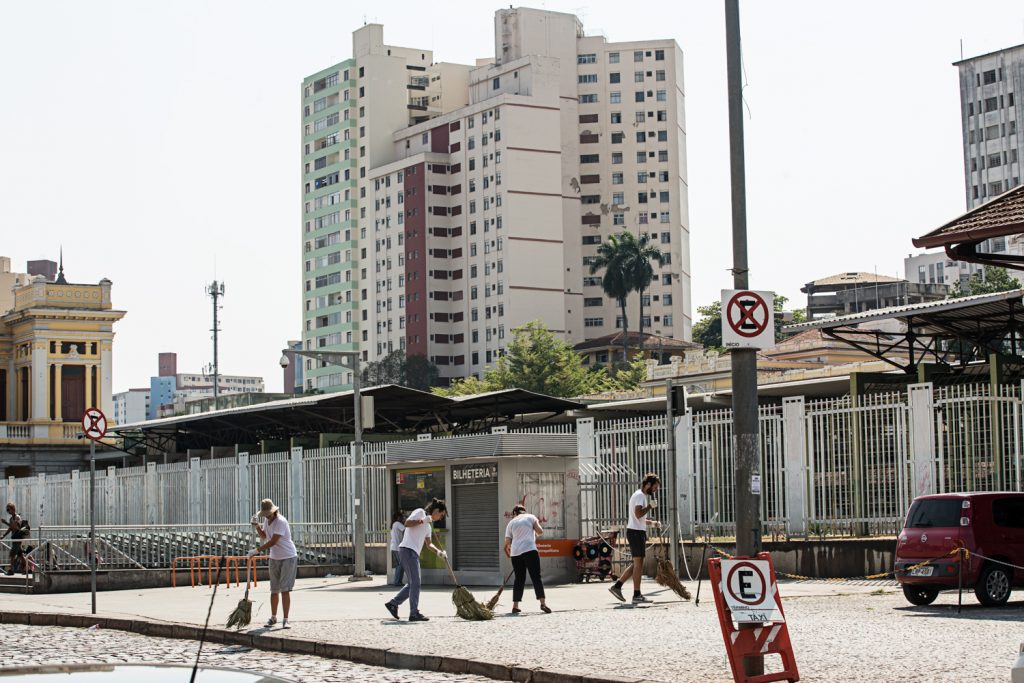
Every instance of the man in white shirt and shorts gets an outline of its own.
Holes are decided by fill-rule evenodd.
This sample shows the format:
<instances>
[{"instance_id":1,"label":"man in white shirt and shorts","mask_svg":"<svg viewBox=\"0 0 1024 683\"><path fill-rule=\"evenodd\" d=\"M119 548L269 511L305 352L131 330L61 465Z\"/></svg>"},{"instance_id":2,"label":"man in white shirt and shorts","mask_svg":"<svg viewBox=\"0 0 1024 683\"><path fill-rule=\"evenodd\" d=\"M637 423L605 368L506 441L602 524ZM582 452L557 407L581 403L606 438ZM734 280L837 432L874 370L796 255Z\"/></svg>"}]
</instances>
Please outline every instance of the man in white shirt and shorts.
<instances>
[{"instance_id":1,"label":"man in white shirt and shorts","mask_svg":"<svg viewBox=\"0 0 1024 683\"><path fill-rule=\"evenodd\" d=\"M657 501L651 498L660 488L660 479L656 474L650 473L643 478L640 487L630 496L628 514L629 516L626 533L632 557L632 563L608 590L619 600L625 602L622 590L623 585L632 575L633 583L632 604L648 603L652 601L641 594L641 583L647 540L647 525L661 525L656 521L647 519L648 513L657 507Z\"/></svg>"},{"instance_id":2,"label":"man in white shirt and shorts","mask_svg":"<svg viewBox=\"0 0 1024 683\"><path fill-rule=\"evenodd\" d=\"M283 612L282 628L289 628L290 594L294 587L297 568L297 552L291 536L289 523L271 499L263 499L259 513L250 520L262 540L267 541L249 553L250 557L269 551L270 558L269 565L271 600L271 615L265 626L269 629L277 623L276 615L280 596ZM264 520L261 527L259 521L260 517Z\"/></svg>"}]
</instances>

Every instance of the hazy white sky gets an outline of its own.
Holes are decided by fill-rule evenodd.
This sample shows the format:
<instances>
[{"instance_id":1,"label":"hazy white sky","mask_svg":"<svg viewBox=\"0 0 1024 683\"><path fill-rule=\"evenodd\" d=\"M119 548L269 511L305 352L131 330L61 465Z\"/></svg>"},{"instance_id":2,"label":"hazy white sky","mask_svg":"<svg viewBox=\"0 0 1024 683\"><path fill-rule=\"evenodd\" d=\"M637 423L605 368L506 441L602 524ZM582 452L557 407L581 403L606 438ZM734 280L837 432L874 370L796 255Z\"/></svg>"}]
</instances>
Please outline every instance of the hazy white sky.
<instances>
[{"instance_id":1,"label":"hazy white sky","mask_svg":"<svg viewBox=\"0 0 1024 683\"><path fill-rule=\"evenodd\" d=\"M502 5L473 2L173 2L51 2L0 5L0 255L10 255L19 271L30 258L56 258L63 243L67 275L74 283L113 279L114 305L129 312L116 328L114 389L148 385L159 351L178 351L180 370L196 370L211 360L210 307L203 285L217 277L228 285L222 316L221 370L229 374L264 374L271 392L281 389L280 348L300 333L300 80L351 55L351 32L365 21L384 23L387 43L433 49L437 61L467 62L493 54L493 11ZM838 272L858 269L902 276L902 258L912 251L911 240L965 210L956 70L950 62L966 57L1024 42L1024 5L1019 0L1000 2L747 2L741 4L748 115L746 125L748 212L753 287L778 291L797 303L803 283ZM730 286L730 209L723 6L714 0L636 3L567 1L538 3L543 8L580 14L589 33L602 32L612 41L674 37L684 50L694 308L717 298L719 289Z\"/></svg>"}]
</instances>

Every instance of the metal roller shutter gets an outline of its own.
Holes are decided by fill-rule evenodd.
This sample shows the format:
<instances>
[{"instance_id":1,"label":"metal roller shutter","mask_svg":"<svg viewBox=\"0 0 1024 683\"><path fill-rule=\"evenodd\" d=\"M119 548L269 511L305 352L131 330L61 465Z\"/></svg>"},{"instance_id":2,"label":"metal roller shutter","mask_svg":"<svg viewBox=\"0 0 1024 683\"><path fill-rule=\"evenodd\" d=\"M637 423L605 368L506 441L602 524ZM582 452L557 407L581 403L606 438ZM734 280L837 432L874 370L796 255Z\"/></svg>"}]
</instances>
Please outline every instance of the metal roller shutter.
<instances>
[{"instance_id":1,"label":"metal roller shutter","mask_svg":"<svg viewBox=\"0 0 1024 683\"><path fill-rule=\"evenodd\" d=\"M499 569L498 484L478 484L453 487L454 506L454 556L455 568L461 570L473 570L494 571Z\"/></svg>"}]
</instances>

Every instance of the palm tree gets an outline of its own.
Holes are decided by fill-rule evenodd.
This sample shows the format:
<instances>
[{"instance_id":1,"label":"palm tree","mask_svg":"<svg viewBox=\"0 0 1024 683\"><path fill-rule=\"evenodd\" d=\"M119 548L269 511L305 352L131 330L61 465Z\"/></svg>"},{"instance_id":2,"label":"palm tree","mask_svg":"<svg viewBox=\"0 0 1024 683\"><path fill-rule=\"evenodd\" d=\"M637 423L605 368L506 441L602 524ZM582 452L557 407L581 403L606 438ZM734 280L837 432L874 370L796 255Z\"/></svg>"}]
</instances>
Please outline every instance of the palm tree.
<instances>
[{"instance_id":1,"label":"palm tree","mask_svg":"<svg viewBox=\"0 0 1024 683\"><path fill-rule=\"evenodd\" d=\"M625 259L626 263L626 281L630 289L638 292L640 297L638 330L639 334L639 347L641 358L644 352L644 293L649 287L654 279L655 275L652 262L657 262L659 266L663 265L666 257L659 247L651 242L651 236L647 233L642 233L638 240L630 233L626 232L623 236L629 238L623 240L626 251Z\"/></svg>"},{"instance_id":2,"label":"palm tree","mask_svg":"<svg viewBox=\"0 0 1024 683\"><path fill-rule=\"evenodd\" d=\"M627 256L631 250L624 244L629 240L634 240L633 236L628 231L618 235L610 235L607 241L601 243L598 247L598 254L590 266L590 273L594 274L603 268L602 289L607 295L617 301L620 307L623 324L623 346L625 362L629 363L628 350L628 321L626 309L626 302L628 295L632 288L628 280L628 272L626 266Z\"/></svg>"}]
</instances>

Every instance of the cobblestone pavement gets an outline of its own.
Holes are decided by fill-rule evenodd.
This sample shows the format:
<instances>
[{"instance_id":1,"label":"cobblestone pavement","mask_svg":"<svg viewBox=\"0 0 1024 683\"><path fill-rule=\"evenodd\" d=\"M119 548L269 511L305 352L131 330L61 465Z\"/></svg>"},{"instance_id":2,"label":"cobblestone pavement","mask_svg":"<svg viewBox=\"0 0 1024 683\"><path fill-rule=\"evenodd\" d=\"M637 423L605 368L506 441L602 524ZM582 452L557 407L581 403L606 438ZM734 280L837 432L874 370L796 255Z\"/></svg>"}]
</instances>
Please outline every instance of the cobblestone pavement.
<instances>
[{"instance_id":1,"label":"cobblestone pavement","mask_svg":"<svg viewBox=\"0 0 1024 683\"><path fill-rule=\"evenodd\" d=\"M194 662L198 645L196 641L148 637L116 630L95 630L40 626L3 625L4 666L51 664L112 663L190 664ZM204 646L201 662L205 665L227 667L273 675L302 683L329 683L352 682L381 683L449 683L457 681L492 683L491 679L465 675L459 676L434 672L401 670L363 665L346 661L245 649L221 644L208 644Z\"/></svg>"},{"instance_id":2,"label":"cobblestone pavement","mask_svg":"<svg viewBox=\"0 0 1024 683\"><path fill-rule=\"evenodd\" d=\"M671 593L644 579L644 593L660 602L640 609L621 605L608 594L608 582L554 586L547 591L553 614L542 615L528 590L521 616L509 616L510 590L506 590L496 618L489 622L465 622L453 616L450 587L433 586L424 590L420 606L432 621L418 624L391 620L382 604L396 591L377 576L373 582L349 583L344 577L300 580L293 595L293 627L287 631L273 630L273 635L397 650L405 653L480 659L495 663L589 674L608 674L666 682L728 683L731 678L709 584L703 583L700 606L680 601ZM962 681L1006 681L1024 635L1024 592L1016 591L1010 604L1002 608L981 608L970 591L965 592L963 613L956 615L956 593L943 593L932 607L915 607L907 603L895 582L781 582L780 589L802 680L812 683ZM135 617L201 625L210 599L209 589L184 587L100 593L101 612L110 616ZM86 594L0 595L0 609L88 614L90 595ZM391 680L414 681L458 680L424 672L398 672L337 662L339 678L315 680ZM214 623L220 624L245 587L218 592ZM255 625L265 621L269 608L265 583L253 592ZM189 641L161 641L171 652L192 651ZM274 659L281 654L230 655L227 665L265 656ZM490 597L495 587L471 587L478 599ZM355 671L375 671L381 678L361 678Z\"/></svg>"},{"instance_id":3,"label":"cobblestone pavement","mask_svg":"<svg viewBox=\"0 0 1024 683\"><path fill-rule=\"evenodd\" d=\"M397 648L407 652L482 658L495 662L594 674L605 673L667 682L698 681L705 683L732 681L713 600L705 582L699 606L678 601L673 594L652 585L644 592L659 602L650 607L636 608L620 605L607 593L607 584L573 586L574 610L548 596L555 613L542 615L529 593L523 604L524 616L501 614L491 622L467 622L435 612L429 625L416 625L389 620L381 605L379 617L360 620L357 628L352 620L295 625L293 637L311 637L360 645ZM876 582L873 586L850 586L850 593L784 598L800 592L795 584L780 585L801 680L808 682L1006 681L1024 635L1024 594L1017 592L1013 603L1003 608L981 608L970 591L965 594L962 615L956 615L956 594L941 594L935 606L915 607L907 603L897 585L891 582Z\"/></svg>"}]
</instances>

